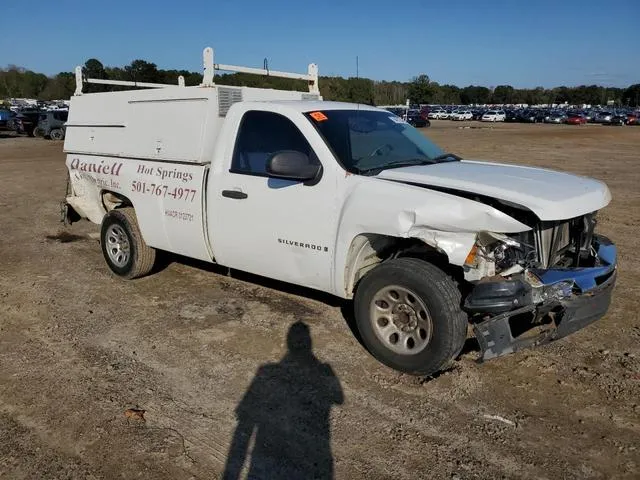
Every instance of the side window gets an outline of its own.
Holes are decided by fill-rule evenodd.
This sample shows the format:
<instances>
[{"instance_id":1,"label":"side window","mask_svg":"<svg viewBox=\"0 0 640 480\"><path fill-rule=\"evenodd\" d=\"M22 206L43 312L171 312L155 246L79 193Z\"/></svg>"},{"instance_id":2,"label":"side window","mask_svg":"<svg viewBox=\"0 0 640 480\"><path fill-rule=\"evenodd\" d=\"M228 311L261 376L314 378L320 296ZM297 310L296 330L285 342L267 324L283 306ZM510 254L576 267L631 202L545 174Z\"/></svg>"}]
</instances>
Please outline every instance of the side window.
<instances>
[{"instance_id":1,"label":"side window","mask_svg":"<svg viewBox=\"0 0 640 480\"><path fill-rule=\"evenodd\" d=\"M267 176L266 168L268 160L274 153L285 150L294 150L305 154L311 159L315 157L308 142L300 131L290 120L283 116L272 112L256 111L248 111L244 116L241 122L232 161L231 172Z\"/></svg>"}]
</instances>

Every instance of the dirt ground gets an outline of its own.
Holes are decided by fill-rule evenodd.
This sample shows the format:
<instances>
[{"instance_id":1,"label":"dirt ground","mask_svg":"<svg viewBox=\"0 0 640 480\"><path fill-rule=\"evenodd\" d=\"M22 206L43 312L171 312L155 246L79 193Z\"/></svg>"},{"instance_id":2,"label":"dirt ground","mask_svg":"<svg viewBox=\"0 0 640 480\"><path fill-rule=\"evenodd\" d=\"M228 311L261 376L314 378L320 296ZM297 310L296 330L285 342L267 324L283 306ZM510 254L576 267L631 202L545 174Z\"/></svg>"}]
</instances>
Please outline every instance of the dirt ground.
<instances>
[{"instance_id":1,"label":"dirt ground","mask_svg":"<svg viewBox=\"0 0 640 480\"><path fill-rule=\"evenodd\" d=\"M401 375L378 364L353 337L339 302L326 296L215 267L177 259L156 274L130 283L111 276L94 237L99 228L85 221L65 231L59 222L59 204L66 186L61 142L0 136L0 478L23 479L105 478L212 479L250 467L256 478L291 478L334 477L342 479L514 479L607 479L640 477L640 201L640 127L562 126L509 124L468 128L442 120L424 132L439 144L461 156L552 167L605 180L615 200L600 216L599 231L613 238L620 248L620 273L612 307L606 318L564 340L478 365L473 350L464 354L452 371L430 380ZM146 421L125 417L125 409L144 408ZM287 335L295 348L287 354ZM308 327L313 344L304 343Z\"/></svg>"}]
</instances>

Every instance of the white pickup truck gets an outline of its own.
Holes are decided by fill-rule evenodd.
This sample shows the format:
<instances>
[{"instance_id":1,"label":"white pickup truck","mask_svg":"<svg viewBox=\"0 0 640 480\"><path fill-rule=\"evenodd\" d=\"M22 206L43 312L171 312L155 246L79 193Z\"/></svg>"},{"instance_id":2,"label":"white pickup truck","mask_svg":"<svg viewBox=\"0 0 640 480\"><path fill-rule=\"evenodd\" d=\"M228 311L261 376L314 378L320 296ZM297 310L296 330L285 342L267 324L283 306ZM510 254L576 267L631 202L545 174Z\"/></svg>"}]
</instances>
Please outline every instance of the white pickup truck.
<instances>
[{"instance_id":1,"label":"white pickup truck","mask_svg":"<svg viewBox=\"0 0 640 480\"><path fill-rule=\"evenodd\" d=\"M608 309L616 276L616 248L607 238L594 234L596 212L610 203L609 189L599 181L549 170L464 159L440 149L421 133L390 112L369 106L322 101L319 95L317 69L313 64L301 75L214 64L212 49L206 49L203 82L197 87L136 84L151 89L82 94L83 82L126 84L82 78L82 71L76 70L78 88L71 101L65 146L70 181L62 215L69 223L84 217L101 226L101 243L106 263L115 274L129 280L151 272L157 250L164 250L326 292L353 301L356 322L365 347L384 364L406 373L426 375L440 371L461 352L470 324L482 350L481 360L560 338L602 317ZM214 69L231 70L299 78L309 82L309 93L215 85Z\"/></svg>"}]
</instances>

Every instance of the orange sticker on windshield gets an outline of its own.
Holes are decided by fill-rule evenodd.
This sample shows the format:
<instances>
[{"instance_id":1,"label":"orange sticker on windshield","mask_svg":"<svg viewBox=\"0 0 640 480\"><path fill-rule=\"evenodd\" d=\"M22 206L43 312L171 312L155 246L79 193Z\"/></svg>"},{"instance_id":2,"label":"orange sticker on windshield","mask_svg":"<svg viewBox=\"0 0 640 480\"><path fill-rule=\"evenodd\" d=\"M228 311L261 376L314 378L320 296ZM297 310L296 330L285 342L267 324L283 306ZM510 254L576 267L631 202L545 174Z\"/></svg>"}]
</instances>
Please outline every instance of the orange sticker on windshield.
<instances>
[{"instance_id":1,"label":"orange sticker on windshield","mask_svg":"<svg viewBox=\"0 0 640 480\"><path fill-rule=\"evenodd\" d=\"M319 122L328 120L328 118L324 113L317 111L315 112L310 113L311 118Z\"/></svg>"}]
</instances>

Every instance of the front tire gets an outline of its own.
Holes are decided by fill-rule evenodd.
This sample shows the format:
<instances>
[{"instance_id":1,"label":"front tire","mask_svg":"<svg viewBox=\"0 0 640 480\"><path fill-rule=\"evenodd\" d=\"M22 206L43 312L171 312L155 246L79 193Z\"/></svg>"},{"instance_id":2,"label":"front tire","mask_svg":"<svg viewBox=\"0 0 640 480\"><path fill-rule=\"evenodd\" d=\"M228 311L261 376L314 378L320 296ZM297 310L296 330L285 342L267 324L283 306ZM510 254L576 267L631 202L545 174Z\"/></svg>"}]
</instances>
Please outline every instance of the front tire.
<instances>
[{"instance_id":1,"label":"front tire","mask_svg":"<svg viewBox=\"0 0 640 480\"><path fill-rule=\"evenodd\" d=\"M151 271L155 263L156 251L144 242L139 228L134 209L130 207L110 211L103 219L101 229L101 244L104 257L107 264L113 273L125 279L132 279L142 277Z\"/></svg>"},{"instance_id":2,"label":"front tire","mask_svg":"<svg viewBox=\"0 0 640 480\"><path fill-rule=\"evenodd\" d=\"M413 375L431 375L446 368L462 349L466 338L468 318L461 308L461 295L452 279L435 266L419 259L411 258L399 258L382 263L366 275L359 284L354 299L355 319L364 344L371 354L382 363L396 370Z\"/></svg>"}]
</instances>

